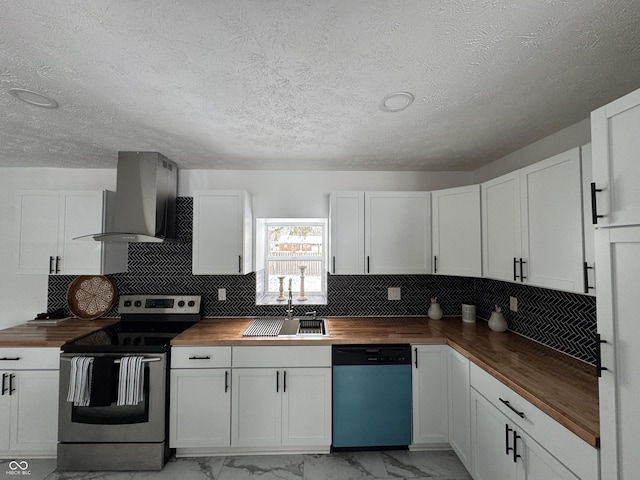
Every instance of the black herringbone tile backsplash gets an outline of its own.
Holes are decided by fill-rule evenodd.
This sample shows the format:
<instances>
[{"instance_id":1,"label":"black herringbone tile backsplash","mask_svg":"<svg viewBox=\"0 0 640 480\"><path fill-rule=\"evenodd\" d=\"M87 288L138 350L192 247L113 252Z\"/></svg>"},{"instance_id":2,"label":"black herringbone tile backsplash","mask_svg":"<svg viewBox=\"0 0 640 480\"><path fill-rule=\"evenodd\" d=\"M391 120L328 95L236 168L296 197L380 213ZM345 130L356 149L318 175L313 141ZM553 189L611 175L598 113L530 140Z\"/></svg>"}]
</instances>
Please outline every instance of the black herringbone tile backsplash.
<instances>
[{"instance_id":1,"label":"black herringbone tile backsplash","mask_svg":"<svg viewBox=\"0 0 640 480\"><path fill-rule=\"evenodd\" d=\"M510 330L592 364L595 363L596 310L594 297L487 279L434 275L328 275L328 305L313 306L321 316L426 316L431 297L437 297L446 316L461 316L461 303L476 304L478 318L487 320L496 303L501 306ZM192 197L178 197L176 231L179 243L155 244L129 244L128 272L112 275L120 293L133 294L184 294L201 295L203 299L203 313L205 317L282 315L284 306L260 306L255 304L256 288L256 277L254 273L246 275L191 275ZM51 275L49 279L48 309L66 308L66 293L69 283L76 277ZM387 287L401 287L401 301L387 301ZM509 311L509 296L518 297L518 313ZM227 300L223 302L216 301L218 288L226 288ZM117 306L107 316L118 316Z\"/></svg>"}]
</instances>

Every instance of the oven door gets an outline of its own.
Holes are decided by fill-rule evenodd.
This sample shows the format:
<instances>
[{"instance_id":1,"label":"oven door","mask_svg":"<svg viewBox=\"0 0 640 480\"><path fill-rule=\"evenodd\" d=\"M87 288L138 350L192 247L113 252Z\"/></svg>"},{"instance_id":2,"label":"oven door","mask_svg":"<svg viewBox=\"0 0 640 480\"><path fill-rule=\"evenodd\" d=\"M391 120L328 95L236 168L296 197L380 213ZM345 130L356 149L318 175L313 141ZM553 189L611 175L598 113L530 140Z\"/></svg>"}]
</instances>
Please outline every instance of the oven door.
<instances>
[{"instance_id":1,"label":"oven door","mask_svg":"<svg viewBox=\"0 0 640 480\"><path fill-rule=\"evenodd\" d=\"M166 419L165 415L167 379L166 372L166 353L144 354L144 400L135 406L128 405L120 406L116 404L119 365L118 361L124 354L81 354L94 357L105 356L114 357L114 393L111 404L107 406L74 406L72 402L66 401L70 382L71 359L79 354L62 353L60 359L59 420L58 435L59 442L78 443L102 443L161 442L165 440Z\"/></svg>"}]
</instances>

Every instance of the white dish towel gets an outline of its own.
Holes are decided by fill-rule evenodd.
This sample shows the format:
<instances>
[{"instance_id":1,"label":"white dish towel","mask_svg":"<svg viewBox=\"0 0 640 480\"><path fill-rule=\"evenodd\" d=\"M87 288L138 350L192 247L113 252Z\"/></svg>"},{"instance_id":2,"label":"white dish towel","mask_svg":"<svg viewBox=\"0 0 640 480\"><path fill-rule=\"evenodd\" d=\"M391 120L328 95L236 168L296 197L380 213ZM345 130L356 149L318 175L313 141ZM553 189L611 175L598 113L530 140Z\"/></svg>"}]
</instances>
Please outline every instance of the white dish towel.
<instances>
[{"instance_id":1,"label":"white dish towel","mask_svg":"<svg viewBox=\"0 0 640 480\"><path fill-rule=\"evenodd\" d=\"M136 405L144 399L144 368L142 356L123 356L120 361L117 406L129 405Z\"/></svg>"},{"instance_id":2,"label":"white dish towel","mask_svg":"<svg viewBox=\"0 0 640 480\"><path fill-rule=\"evenodd\" d=\"M67 397L67 401L72 403L76 406L88 406L90 401L91 393L92 370L94 357L81 356L77 356L71 358L71 364L69 384L69 388Z\"/></svg>"}]
</instances>

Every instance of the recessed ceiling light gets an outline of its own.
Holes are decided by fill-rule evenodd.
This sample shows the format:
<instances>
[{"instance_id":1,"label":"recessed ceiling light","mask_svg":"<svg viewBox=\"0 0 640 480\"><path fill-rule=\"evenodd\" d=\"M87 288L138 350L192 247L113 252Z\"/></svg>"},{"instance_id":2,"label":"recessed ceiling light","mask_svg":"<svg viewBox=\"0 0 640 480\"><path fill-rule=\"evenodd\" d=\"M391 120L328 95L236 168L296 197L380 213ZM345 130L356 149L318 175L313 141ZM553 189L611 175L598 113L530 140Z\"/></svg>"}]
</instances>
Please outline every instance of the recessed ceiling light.
<instances>
[{"instance_id":1,"label":"recessed ceiling light","mask_svg":"<svg viewBox=\"0 0 640 480\"><path fill-rule=\"evenodd\" d=\"M382 111L389 112L397 112L403 110L413 103L414 99L413 93L405 92L397 92L386 96L382 101L379 106Z\"/></svg>"},{"instance_id":2,"label":"recessed ceiling light","mask_svg":"<svg viewBox=\"0 0 640 480\"><path fill-rule=\"evenodd\" d=\"M19 88L10 88L9 93L15 97L27 103L41 107L48 108L55 108L59 105L56 101L41 94L36 92L25 89Z\"/></svg>"}]
</instances>

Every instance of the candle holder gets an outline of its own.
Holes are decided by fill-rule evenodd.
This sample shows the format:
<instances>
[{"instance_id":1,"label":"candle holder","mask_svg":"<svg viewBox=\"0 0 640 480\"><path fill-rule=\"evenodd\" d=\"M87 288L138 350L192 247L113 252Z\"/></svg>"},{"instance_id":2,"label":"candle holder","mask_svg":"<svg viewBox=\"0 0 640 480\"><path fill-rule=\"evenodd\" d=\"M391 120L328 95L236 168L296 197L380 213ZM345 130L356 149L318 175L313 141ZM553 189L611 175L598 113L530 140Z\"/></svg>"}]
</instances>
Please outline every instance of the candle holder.
<instances>
[{"instance_id":1,"label":"candle holder","mask_svg":"<svg viewBox=\"0 0 640 480\"><path fill-rule=\"evenodd\" d=\"M279 284L279 295L276 300L279 301L283 301L285 300L284 293L284 284L283 284L285 276L278 276Z\"/></svg>"},{"instance_id":2,"label":"candle holder","mask_svg":"<svg viewBox=\"0 0 640 480\"><path fill-rule=\"evenodd\" d=\"M305 271L307 267L308 266L302 265L301 264L298 268L300 269L300 290L299 295L296 299L300 301L305 301L308 299L305 294L304 285Z\"/></svg>"}]
</instances>

